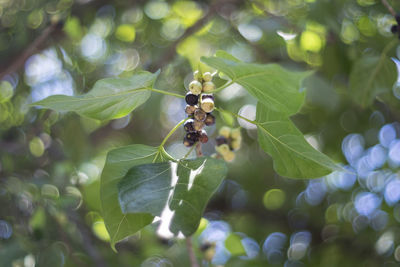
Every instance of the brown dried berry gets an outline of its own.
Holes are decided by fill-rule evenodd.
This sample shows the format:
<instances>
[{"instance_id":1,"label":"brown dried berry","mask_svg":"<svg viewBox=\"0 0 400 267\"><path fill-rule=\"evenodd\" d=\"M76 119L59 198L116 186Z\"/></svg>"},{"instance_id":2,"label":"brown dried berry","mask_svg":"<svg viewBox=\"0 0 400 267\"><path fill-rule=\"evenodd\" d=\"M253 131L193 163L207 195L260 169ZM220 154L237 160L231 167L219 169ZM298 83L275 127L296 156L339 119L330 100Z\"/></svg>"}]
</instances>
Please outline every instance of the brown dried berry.
<instances>
[{"instance_id":1,"label":"brown dried berry","mask_svg":"<svg viewBox=\"0 0 400 267\"><path fill-rule=\"evenodd\" d=\"M195 110L197 110L195 109L199 107L196 106L186 105L185 109L185 113L189 115L193 115Z\"/></svg>"},{"instance_id":2,"label":"brown dried berry","mask_svg":"<svg viewBox=\"0 0 400 267\"><path fill-rule=\"evenodd\" d=\"M205 122L206 126L210 126L215 124L215 117L211 114L207 114L207 116L204 122Z\"/></svg>"},{"instance_id":3,"label":"brown dried berry","mask_svg":"<svg viewBox=\"0 0 400 267\"><path fill-rule=\"evenodd\" d=\"M206 119L207 115L207 113L201 109L199 108L195 110L194 113L194 118L199 121L204 121Z\"/></svg>"}]
</instances>

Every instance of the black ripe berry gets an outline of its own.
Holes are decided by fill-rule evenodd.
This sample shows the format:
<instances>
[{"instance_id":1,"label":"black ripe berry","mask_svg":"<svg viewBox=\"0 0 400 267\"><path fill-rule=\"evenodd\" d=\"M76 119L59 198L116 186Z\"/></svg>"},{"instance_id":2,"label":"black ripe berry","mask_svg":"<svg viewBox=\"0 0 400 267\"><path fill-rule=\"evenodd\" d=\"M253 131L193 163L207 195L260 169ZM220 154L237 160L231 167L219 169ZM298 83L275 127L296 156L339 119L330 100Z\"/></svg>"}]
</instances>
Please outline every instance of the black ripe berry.
<instances>
[{"instance_id":1,"label":"black ripe berry","mask_svg":"<svg viewBox=\"0 0 400 267\"><path fill-rule=\"evenodd\" d=\"M208 138L207 133L203 130L202 130L199 135L199 141L202 143L206 143L208 142Z\"/></svg>"},{"instance_id":2,"label":"black ripe berry","mask_svg":"<svg viewBox=\"0 0 400 267\"><path fill-rule=\"evenodd\" d=\"M398 25L392 25L391 30L392 33L394 34L398 32Z\"/></svg>"},{"instance_id":3,"label":"black ripe berry","mask_svg":"<svg viewBox=\"0 0 400 267\"><path fill-rule=\"evenodd\" d=\"M214 101L214 97L213 94L201 94L201 100L210 99Z\"/></svg>"},{"instance_id":4,"label":"black ripe berry","mask_svg":"<svg viewBox=\"0 0 400 267\"><path fill-rule=\"evenodd\" d=\"M199 108L195 110L194 113L194 118L199 121L204 121L206 119L207 115L207 113L201 109Z\"/></svg>"},{"instance_id":5,"label":"black ripe berry","mask_svg":"<svg viewBox=\"0 0 400 267\"><path fill-rule=\"evenodd\" d=\"M222 136L218 136L216 139L217 146L219 146L223 144L228 144L228 141L226 137Z\"/></svg>"},{"instance_id":6,"label":"black ripe berry","mask_svg":"<svg viewBox=\"0 0 400 267\"><path fill-rule=\"evenodd\" d=\"M199 134L196 132L192 133L187 133L184 138L183 144L187 147L193 146L198 140L199 142Z\"/></svg>"},{"instance_id":7,"label":"black ripe berry","mask_svg":"<svg viewBox=\"0 0 400 267\"><path fill-rule=\"evenodd\" d=\"M212 114L208 113L206 118L205 121L204 120L206 126L210 126L215 124L215 118Z\"/></svg>"},{"instance_id":8,"label":"black ripe berry","mask_svg":"<svg viewBox=\"0 0 400 267\"><path fill-rule=\"evenodd\" d=\"M192 106L197 105L198 101L198 95L193 94L193 93L190 92L186 94L185 99L185 100L187 104Z\"/></svg>"},{"instance_id":9,"label":"black ripe berry","mask_svg":"<svg viewBox=\"0 0 400 267\"><path fill-rule=\"evenodd\" d=\"M184 124L184 127L185 131L191 133L191 132L195 132L194 124L194 120L192 119L187 120Z\"/></svg>"}]
</instances>

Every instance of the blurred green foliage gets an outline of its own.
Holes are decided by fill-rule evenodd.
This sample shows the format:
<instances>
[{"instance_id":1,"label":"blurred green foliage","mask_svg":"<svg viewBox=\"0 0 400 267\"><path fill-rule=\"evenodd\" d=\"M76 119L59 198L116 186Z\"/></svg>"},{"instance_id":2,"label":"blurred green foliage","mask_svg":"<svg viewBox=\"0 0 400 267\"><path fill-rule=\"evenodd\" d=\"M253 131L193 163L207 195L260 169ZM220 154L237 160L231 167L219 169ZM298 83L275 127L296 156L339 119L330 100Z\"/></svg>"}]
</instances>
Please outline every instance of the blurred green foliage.
<instances>
[{"instance_id":1,"label":"blurred green foliage","mask_svg":"<svg viewBox=\"0 0 400 267\"><path fill-rule=\"evenodd\" d=\"M217 129L223 125L242 126L244 144L229 167L228 176L207 207L199 228L193 238L194 251L203 266L397 266L400 261L400 189L399 185L400 91L398 82L392 87L391 80L395 79L399 53L398 39L389 31L395 20L379 0L336 1L320 0L199 1L55 0L0 0L0 147L0 266L190 266L187 250L184 240L160 238L157 234L157 225L151 225L135 235L116 245L117 254L111 249L100 203L100 178L107 152L122 145L145 144L156 147L167 134L184 116L184 102L173 97L155 94L133 113L119 119L103 122L69 113L30 108L29 104L55 94L80 95L87 93L98 80L110 77L128 78L138 71L162 69L155 88L183 95L186 91L193 69L207 71L212 69L199 61L202 56L210 57L218 50L225 50L244 62L259 63L275 63L296 71L315 71L303 84L307 88L306 103L291 119L313 146L357 173L354 177L336 173L311 181L286 179L274 172L272 159L261 150L257 141L257 130L226 112L217 117ZM255 116L256 100L238 85L233 85L216 95L216 103L222 108L248 117ZM188 151L180 144L184 132L180 128L167 143L167 152L176 157L182 157ZM215 144L211 142L203 148L205 154L213 154ZM400 10L400 4L391 0L394 10ZM209 136L216 136L214 127Z\"/></svg>"}]
</instances>

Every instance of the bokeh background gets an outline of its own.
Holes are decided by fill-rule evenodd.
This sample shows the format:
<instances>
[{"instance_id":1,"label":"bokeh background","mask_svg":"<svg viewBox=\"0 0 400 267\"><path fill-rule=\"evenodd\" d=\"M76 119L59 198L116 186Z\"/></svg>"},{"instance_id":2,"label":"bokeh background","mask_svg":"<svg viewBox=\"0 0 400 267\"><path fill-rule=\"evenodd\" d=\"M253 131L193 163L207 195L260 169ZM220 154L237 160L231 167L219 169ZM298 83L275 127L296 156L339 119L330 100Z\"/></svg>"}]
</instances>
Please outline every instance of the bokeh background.
<instances>
[{"instance_id":1,"label":"bokeh background","mask_svg":"<svg viewBox=\"0 0 400 267\"><path fill-rule=\"evenodd\" d=\"M194 69L207 69L199 62L200 57L212 55L218 50L224 50L246 62L269 63L274 62L295 70L315 70L314 75L306 80L307 100L300 113L292 118L312 145L327 154L352 172L338 172L313 180L296 180L280 177L273 171L271 158L258 147L256 130L252 125L225 114L217 118L217 124L207 132L214 137L218 128L224 125L241 127L245 142L234 162L229 164L229 175L208 205L199 230L193 238L196 253L205 266L400 266L400 85L396 83L368 105L362 105L349 84L349 78L357 60L366 56L389 57L392 61L390 68L396 69L400 52L399 39L389 31L396 20L379 0L273 0L245 1L223 0L218 1L38 0L0 0L0 267L67 266L189 266L187 250L182 240L165 238L156 234L156 226L150 226L117 245L118 254L112 251L108 242L109 237L102 220L99 197L99 179L107 151L119 146L137 143L157 146L172 127L184 117L184 102L180 99L154 93L147 103L125 118L102 123L73 114L30 108L29 104L54 94L77 95L87 92L98 79L114 76L126 77L138 70L163 70L155 87L184 95ZM255 100L241 87L234 84L217 95L217 105L251 119L255 116ZM182 144L183 130L178 130L167 144L167 151L178 159L188 151ZM207 156L213 153L215 142L211 141L202 149ZM213 244L211 250L200 251L205 242ZM400 10L400 3L392 1L394 10ZM212 255L211 265L203 260ZM376 65L365 71L374 72Z\"/></svg>"}]
</instances>

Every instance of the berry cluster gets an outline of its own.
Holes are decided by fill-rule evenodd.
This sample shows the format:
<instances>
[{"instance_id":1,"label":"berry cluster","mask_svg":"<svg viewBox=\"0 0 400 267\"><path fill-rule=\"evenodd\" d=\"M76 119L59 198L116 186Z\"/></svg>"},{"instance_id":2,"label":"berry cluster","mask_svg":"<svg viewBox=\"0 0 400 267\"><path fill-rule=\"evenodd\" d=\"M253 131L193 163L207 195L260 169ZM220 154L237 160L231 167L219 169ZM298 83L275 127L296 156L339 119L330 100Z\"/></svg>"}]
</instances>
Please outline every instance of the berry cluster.
<instances>
[{"instance_id":1,"label":"berry cluster","mask_svg":"<svg viewBox=\"0 0 400 267\"><path fill-rule=\"evenodd\" d=\"M230 128L226 126L223 126L219 131L219 135L216 139L216 144L217 144L216 148L215 148L218 153L225 161L230 162L234 160L235 156L235 155L234 151L238 150L241 147L242 139L241 133L239 128L233 129Z\"/></svg>"},{"instance_id":2,"label":"berry cluster","mask_svg":"<svg viewBox=\"0 0 400 267\"><path fill-rule=\"evenodd\" d=\"M391 31L393 34L397 34L400 39L400 16L399 14L395 16L395 17L397 24L392 25L391 30Z\"/></svg>"},{"instance_id":3,"label":"berry cluster","mask_svg":"<svg viewBox=\"0 0 400 267\"><path fill-rule=\"evenodd\" d=\"M185 100L187 104L185 110L186 114L190 117L184 124L184 128L186 132L183 143L188 147L193 146L196 142L207 143L208 139L207 133L203 130L204 126L212 126L215 122L215 117L211 113L214 109L214 98L213 94L207 93L215 89L215 86L212 82L212 76L210 72L206 72L202 75L199 71L194 71L194 80L189 85L189 92L185 95Z\"/></svg>"}]
</instances>

